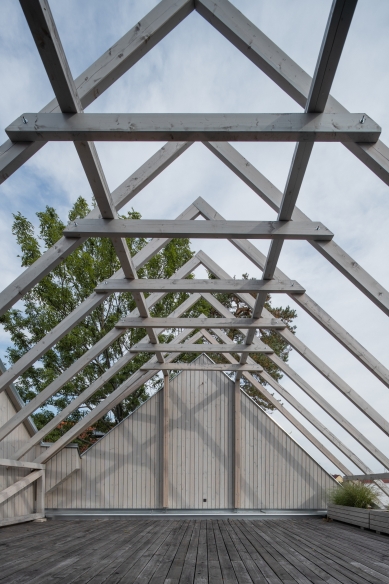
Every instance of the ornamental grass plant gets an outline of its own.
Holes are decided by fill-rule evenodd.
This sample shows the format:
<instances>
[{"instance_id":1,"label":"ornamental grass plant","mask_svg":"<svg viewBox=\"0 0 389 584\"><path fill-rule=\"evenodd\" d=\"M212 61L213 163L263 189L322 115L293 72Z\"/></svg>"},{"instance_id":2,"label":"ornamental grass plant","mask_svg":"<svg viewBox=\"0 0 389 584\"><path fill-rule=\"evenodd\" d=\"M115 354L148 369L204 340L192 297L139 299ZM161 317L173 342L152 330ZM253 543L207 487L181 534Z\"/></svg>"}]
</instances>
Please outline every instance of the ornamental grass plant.
<instances>
[{"instance_id":1,"label":"ornamental grass plant","mask_svg":"<svg viewBox=\"0 0 389 584\"><path fill-rule=\"evenodd\" d=\"M332 504L361 508L369 508L376 507L378 500L377 490L375 486L369 486L359 482L346 481L340 486L330 491L329 496L329 500Z\"/></svg>"}]
</instances>

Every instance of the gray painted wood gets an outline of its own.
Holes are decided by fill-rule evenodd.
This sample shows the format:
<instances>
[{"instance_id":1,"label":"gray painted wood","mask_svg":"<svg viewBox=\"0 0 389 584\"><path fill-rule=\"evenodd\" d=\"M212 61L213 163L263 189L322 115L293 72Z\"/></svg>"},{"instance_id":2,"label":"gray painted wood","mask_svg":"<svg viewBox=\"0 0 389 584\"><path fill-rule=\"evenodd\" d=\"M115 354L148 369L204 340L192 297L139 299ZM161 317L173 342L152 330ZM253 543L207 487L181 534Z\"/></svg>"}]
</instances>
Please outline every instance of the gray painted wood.
<instances>
[{"instance_id":1,"label":"gray painted wood","mask_svg":"<svg viewBox=\"0 0 389 584\"><path fill-rule=\"evenodd\" d=\"M328 507L327 515L330 519L334 519L339 521L343 521L350 524L369 529L370 525L370 509L364 509L339 505L329 504Z\"/></svg>"},{"instance_id":2,"label":"gray painted wood","mask_svg":"<svg viewBox=\"0 0 389 584\"><path fill-rule=\"evenodd\" d=\"M169 382L169 509L221 509L234 507L234 436L233 432L234 400L234 383L222 372L184 371ZM47 497L47 506L51 508L85 509L92 508L102 509L125 508L152 509L161 507L162 459L161 439L162 433L162 392L158 392L81 456L81 470L72 475ZM243 393L241 393L241 507L246 509L271 508L289 508L312 509L325 507L325 494L334 481L320 466L265 413ZM211 361L203 354L197 360L204 366Z\"/></svg>"},{"instance_id":3,"label":"gray painted wood","mask_svg":"<svg viewBox=\"0 0 389 584\"><path fill-rule=\"evenodd\" d=\"M23 516L27 516L34 513L34 486L30 485L22 492L0 504L0 521L7 521L3 524L10 524L13 519ZM20 425L8 436L0 442L0 457L3 459L14 459L14 454L17 449L30 439L30 435L25 426ZM26 477L31 471L27 468L20 468L16 467L8 468L4 466L0 466L0 492ZM15 409L5 391L0 394L0 426L2 425L16 413ZM33 451L28 460L35 459L35 454Z\"/></svg>"},{"instance_id":4,"label":"gray painted wood","mask_svg":"<svg viewBox=\"0 0 389 584\"><path fill-rule=\"evenodd\" d=\"M238 10L232 3L225 0L196 0L196 10L240 51L304 109L312 83L312 77L308 74L288 55ZM389 149L382 141L378 141L372 148L362 144L343 143L346 147L362 162L382 180L389 185ZM326 111L331 112L348 112L346 108L330 95L327 102Z\"/></svg>"},{"instance_id":5,"label":"gray painted wood","mask_svg":"<svg viewBox=\"0 0 389 584\"><path fill-rule=\"evenodd\" d=\"M243 344L233 343L216 346L208 344L182 343L160 343L156 345L152 345L151 343L139 343L130 348L130 353L141 352L152 353L157 350L165 352L176 353L190 352L195 353L203 352L208 353L225 353L229 352L238 353L246 352L251 353L261 353L272 354L273 352L270 348L259 341L254 345L249 347Z\"/></svg>"},{"instance_id":6,"label":"gray painted wood","mask_svg":"<svg viewBox=\"0 0 389 584\"><path fill-rule=\"evenodd\" d=\"M215 364L207 365L180 363L176 363L168 364L165 363L161 364L146 364L140 367L141 370L181 371L202 371L200 370L209 371L240 371L261 372L264 370L261 366L253 364L254 365L226 364Z\"/></svg>"},{"instance_id":7,"label":"gray painted wood","mask_svg":"<svg viewBox=\"0 0 389 584\"><path fill-rule=\"evenodd\" d=\"M389 315L389 292L378 282L341 247L333 241L325 243L310 242L313 247L333 265L387 315ZM282 199L282 192L274 185L230 144L226 143L206 142L206 146L257 194L277 212ZM307 219L307 216L296 206L292 219L297 220ZM388 173L385 180L389 183L389 164ZM384 149L388 148L381 143Z\"/></svg>"},{"instance_id":8,"label":"gray painted wood","mask_svg":"<svg viewBox=\"0 0 389 584\"><path fill-rule=\"evenodd\" d=\"M231 238L306 240L308 239L330 241L334 235L321 222L272 221L236 221L232 220L216 221L210 220L205 222L189 220L156 220L142 219L138 220L116 219L79 219L68 224L64 230L64 235L69 238L76 237L143 237L147 238L160 236L172 238L199 238L222 239Z\"/></svg>"},{"instance_id":9,"label":"gray painted wood","mask_svg":"<svg viewBox=\"0 0 389 584\"><path fill-rule=\"evenodd\" d=\"M163 317L142 319L142 318L129 317L121 320L114 326L117 328L142 328L146 326L157 326L165 328L209 328L213 327L228 328L235 328L238 326L250 328L283 330L286 326L282 321L275 318L266 319L262 318L256 320L249 318L227 319L229 318L210 318L206 317L200 318L175 318Z\"/></svg>"},{"instance_id":10,"label":"gray painted wood","mask_svg":"<svg viewBox=\"0 0 389 584\"><path fill-rule=\"evenodd\" d=\"M294 142L298 141L343 142L362 142L373 143L378 140L381 132L380 126L363 113L315 114L302 113L252 114L247 113L241 114L137 114L81 113L75 114L53 113L52 114L27 112L20 116L5 129L8 136L13 142L28 141L189 141L271 141Z\"/></svg>"},{"instance_id":11,"label":"gray painted wood","mask_svg":"<svg viewBox=\"0 0 389 584\"><path fill-rule=\"evenodd\" d=\"M354 481L356 480L359 481L384 480L389 478L389 473L387 472L385 473L370 473L362 475L355 475L345 476L344 475L343 480Z\"/></svg>"},{"instance_id":12,"label":"gray painted wood","mask_svg":"<svg viewBox=\"0 0 389 584\"><path fill-rule=\"evenodd\" d=\"M194 9L193 0L162 0L139 22L75 79L75 85L84 108L91 104L96 99L172 30ZM0 147L0 184L4 181L38 151L43 145L38 146L30 143L16 144L8 140ZM45 112L59 111L57 100L53 99L40 111Z\"/></svg>"},{"instance_id":13,"label":"gray painted wood","mask_svg":"<svg viewBox=\"0 0 389 584\"><path fill-rule=\"evenodd\" d=\"M326 104L337 68L355 9L357 0L348 1L342 0L335 0L332 6L311 85L305 106L305 113L319 113L324 112ZM308 164L313 147L313 143L300 143L296 145L278 214L278 220L291 220L296 203ZM283 241L272 241L267 256L263 272L264 279L273 278L283 245ZM262 310L266 298L260 298Z\"/></svg>"},{"instance_id":14,"label":"gray painted wood","mask_svg":"<svg viewBox=\"0 0 389 584\"><path fill-rule=\"evenodd\" d=\"M215 279L150 279L152 278L145 279L129 280L124 278L112 279L108 280L98 285L94 290L99 294L106 294L116 292L137 292L141 291L148 292L183 292L192 293L197 292L204 293L229 292L233 293L258 292L259 290L269 293L282 293L287 292L299 294L306 291L296 281L292 280L285 281L271 280L268 281L251 279L247 280L243 279L225 279L221 280Z\"/></svg>"},{"instance_id":15,"label":"gray painted wood","mask_svg":"<svg viewBox=\"0 0 389 584\"><path fill-rule=\"evenodd\" d=\"M32 469L45 469L45 465L37 463L24 461L20 461L9 459L0 459L0 466L10 467L14 467Z\"/></svg>"},{"instance_id":16,"label":"gray painted wood","mask_svg":"<svg viewBox=\"0 0 389 584\"><path fill-rule=\"evenodd\" d=\"M378 531L384 533L389 534L389 512L386 511L370 510L369 516L370 518L370 529Z\"/></svg>"},{"instance_id":17,"label":"gray painted wood","mask_svg":"<svg viewBox=\"0 0 389 584\"><path fill-rule=\"evenodd\" d=\"M55 533L49 533L47 524L29 524L27 534L26 525L12 527L12 536L3 540L7 562L2 568L3 580L9 582L27 582L31 584L61 581L80 584L105 582L111 584L126 583L213 584L228 583L251 584L339 584L388 583L388 538L332 522L323 524L318 518L274 519L270 521L246 520L195 520L157 521L151 517L140 521L96 521L82 524L74 521L55 522ZM80 554L80 538L84 544Z\"/></svg>"},{"instance_id":18,"label":"gray painted wood","mask_svg":"<svg viewBox=\"0 0 389 584\"><path fill-rule=\"evenodd\" d=\"M71 313L66 317L32 348L20 358L18 362L0 376L0 391L2 391L8 384L14 380L56 343L93 310L104 301L105 295L93 293ZM166 246L169 240L165 238L158 238L151 241L141 250L134 257L134 264L137 269L142 267L159 251ZM195 207L191 206L177 217L186 219L193 218L198 215L198 211ZM113 277L123 278L123 273L120 269Z\"/></svg>"}]
</instances>

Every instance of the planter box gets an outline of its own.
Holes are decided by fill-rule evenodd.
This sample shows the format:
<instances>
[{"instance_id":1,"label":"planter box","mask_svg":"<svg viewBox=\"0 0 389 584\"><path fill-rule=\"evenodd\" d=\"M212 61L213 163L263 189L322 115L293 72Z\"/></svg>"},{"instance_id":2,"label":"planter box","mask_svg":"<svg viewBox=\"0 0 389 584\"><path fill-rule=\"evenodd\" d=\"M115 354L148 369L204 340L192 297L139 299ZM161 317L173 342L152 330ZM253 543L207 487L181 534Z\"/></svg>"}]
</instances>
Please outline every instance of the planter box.
<instances>
[{"instance_id":1,"label":"planter box","mask_svg":"<svg viewBox=\"0 0 389 584\"><path fill-rule=\"evenodd\" d=\"M343 522L358 526L362 528L370 529L370 509L364 509L339 505L329 504L328 507L327 516L332 519Z\"/></svg>"},{"instance_id":2,"label":"planter box","mask_svg":"<svg viewBox=\"0 0 389 584\"><path fill-rule=\"evenodd\" d=\"M384 533L389 534L389 512L381 510L370 510L370 529L380 532Z\"/></svg>"}]
</instances>

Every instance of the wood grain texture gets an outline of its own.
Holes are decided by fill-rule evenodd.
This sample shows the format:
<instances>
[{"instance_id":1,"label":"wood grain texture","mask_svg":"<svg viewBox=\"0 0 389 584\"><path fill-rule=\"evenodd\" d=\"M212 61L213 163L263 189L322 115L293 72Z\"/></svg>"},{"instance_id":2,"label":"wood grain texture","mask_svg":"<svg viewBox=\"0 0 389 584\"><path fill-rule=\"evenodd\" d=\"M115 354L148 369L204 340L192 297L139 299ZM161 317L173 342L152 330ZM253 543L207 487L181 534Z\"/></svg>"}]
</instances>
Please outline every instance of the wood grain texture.
<instances>
[{"instance_id":1,"label":"wood grain texture","mask_svg":"<svg viewBox=\"0 0 389 584\"><path fill-rule=\"evenodd\" d=\"M234 384L224 373L216 371L185 371L169 381L169 509L222 509L234 507L234 431ZM47 503L49 508L78 509L152 509L162 507L162 415L162 392L158 392L81 456L81 470L72 475L56 489L51 491ZM241 444L241 507L245 509L295 508L300 509L326 508L325 494L334 481L309 455L245 394L241 392L241 428L239 437ZM203 367L210 363L209 358L202 354L197 360Z\"/></svg>"},{"instance_id":2,"label":"wood grain texture","mask_svg":"<svg viewBox=\"0 0 389 584\"><path fill-rule=\"evenodd\" d=\"M171 318L167 317L149 318L141 318L129 317L121 320L114 326L117 328L143 328L146 326L157 326L163 328L211 328L215 327L224 328L235 328L239 326L243 328L273 329L280 330L284 329L286 326L282 321L275 318L261 318L256 320L249 318L236 318L232 319L226 318L209 318L205 317L193 318Z\"/></svg>"},{"instance_id":3,"label":"wood grain texture","mask_svg":"<svg viewBox=\"0 0 389 584\"><path fill-rule=\"evenodd\" d=\"M234 519L226 520L156 520L150 517L125 522L120 520L83 522L73 520L56 522L54 536L46 524L30 524L27 531L25 525L17 525L4 531L12 530L12 536L2 541L2 572L0 579L4 582L27 582L31 584L60 581L81 584L123 583L216 584L222 583L235 584L367 584L388 583L389 547L387 536L359 530L336 522L324 523L318 518L302 518L274 519L270 521Z\"/></svg>"},{"instance_id":4,"label":"wood grain texture","mask_svg":"<svg viewBox=\"0 0 389 584\"><path fill-rule=\"evenodd\" d=\"M94 290L99 294L106 294L116 292L128 292L132 293L141 292L169 292L206 293L229 292L233 293L242 292L255 292L262 291L268 293L282 293L286 292L300 294L306 291L294 280L281 281L277 280L271 280L267 281L263 280L227 279L220 280L216 279L149 279L144 279L130 280L122 278L116 280L110 279L98 285Z\"/></svg>"},{"instance_id":5,"label":"wood grain texture","mask_svg":"<svg viewBox=\"0 0 389 584\"><path fill-rule=\"evenodd\" d=\"M8 136L13 142L44 141L201 141L230 141L335 142L352 142L373 143L378 140L381 132L380 126L363 113L315 114L297 113L255 114L131 114L89 113L75 114L53 113L37 113L25 112L5 129ZM360 123L364 115L364 122Z\"/></svg>"},{"instance_id":6,"label":"wood grain texture","mask_svg":"<svg viewBox=\"0 0 389 584\"><path fill-rule=\"evenodd\" d=\"M79 219L68 224L64 230L64 235L69 238L76 237L141 237L149 238L154 237L216 239L230 239L234 238L290 240L319 240L330 241L334 235L321 222L271 221L240 221L236 220L212 221L175 220L161 219L156 220L142 219L137 220L117 219Z\"/></svg>"}]
</instances>

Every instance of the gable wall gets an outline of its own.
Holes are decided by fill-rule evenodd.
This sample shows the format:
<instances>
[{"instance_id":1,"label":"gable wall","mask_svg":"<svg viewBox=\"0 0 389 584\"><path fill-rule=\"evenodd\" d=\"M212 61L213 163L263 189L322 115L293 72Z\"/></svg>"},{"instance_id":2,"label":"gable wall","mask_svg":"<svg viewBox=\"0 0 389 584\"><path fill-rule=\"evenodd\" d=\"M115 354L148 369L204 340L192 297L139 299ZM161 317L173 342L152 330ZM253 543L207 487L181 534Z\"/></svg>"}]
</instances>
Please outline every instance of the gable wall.
<instances>
[{"instance_id":1,"label":"gable wall","mask_svg":"<svg viewBox=\"0 0 389 584\"><path fill-rule=\"evenodd\" d=\"M233 444L232 417L234 384L222 372L182 372L170 384L169 507L175 509L232 509ZM162 430L162 393L158 392L81 457L81 470L71 476L47 496L47 508L88 509L161 509ZM242 422L241 426L242 460L241 507L247 509L317 509L326 507L325 493L334 483L333 479L286 433L246 395L242 393Z\"/></svg>"}]
</instances>

